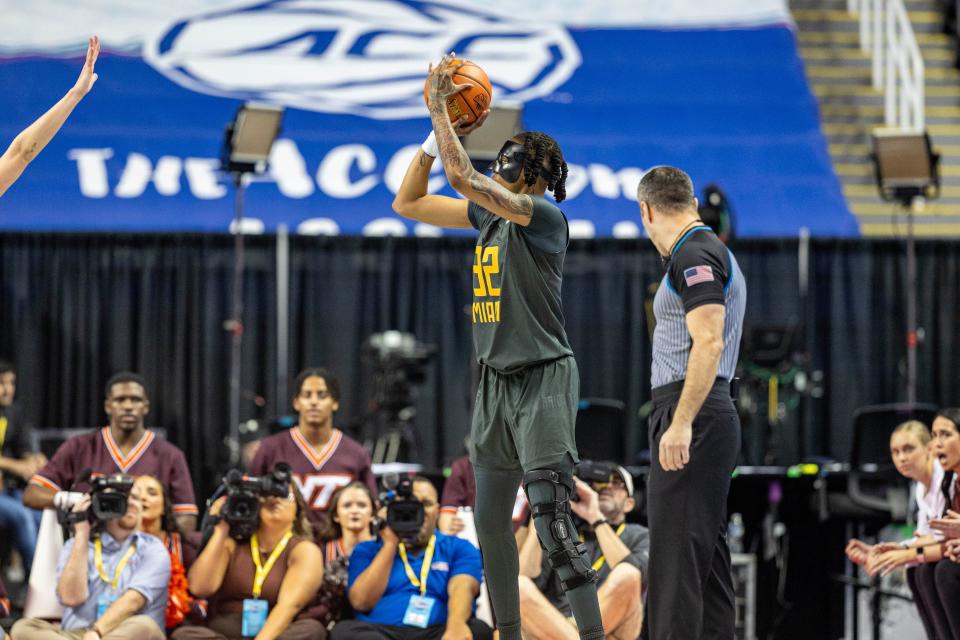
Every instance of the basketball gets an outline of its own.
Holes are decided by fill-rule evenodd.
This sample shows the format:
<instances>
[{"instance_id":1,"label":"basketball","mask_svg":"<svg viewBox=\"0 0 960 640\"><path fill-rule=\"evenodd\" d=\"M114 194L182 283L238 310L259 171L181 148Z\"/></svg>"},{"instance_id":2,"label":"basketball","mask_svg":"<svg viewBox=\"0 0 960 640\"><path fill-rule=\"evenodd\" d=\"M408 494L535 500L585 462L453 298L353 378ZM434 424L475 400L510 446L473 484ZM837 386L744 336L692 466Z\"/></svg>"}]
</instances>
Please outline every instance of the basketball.
<instances>
[{"instance_id":1,"label":"basketball","mask_svg":"<svg viewBox=\"0 0 960 640\"><path fill-rule=\"evenodd\" d=\"M468 118L466 122L472 123L486 110L491 106L492 90L488 76L481 67L470 61L462 61L463 63L452 76L455 85L468 84L468 88L448 98L447 105L448 112L451 122L455 122L465 114ZM428 105L429 78L424 85L424 100Z\"/></svg>"}]
</instances>

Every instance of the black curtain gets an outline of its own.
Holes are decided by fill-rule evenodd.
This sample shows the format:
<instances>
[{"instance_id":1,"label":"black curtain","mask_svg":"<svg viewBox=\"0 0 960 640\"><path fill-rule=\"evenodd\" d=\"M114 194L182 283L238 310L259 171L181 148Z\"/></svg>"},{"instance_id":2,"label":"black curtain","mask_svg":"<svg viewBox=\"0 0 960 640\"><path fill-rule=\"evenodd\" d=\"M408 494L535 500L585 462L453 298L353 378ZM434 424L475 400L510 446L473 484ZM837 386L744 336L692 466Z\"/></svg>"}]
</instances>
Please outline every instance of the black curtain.
<instances>
[{"instance_id":1,"label":"black curtain","mask_svg":"<svg viewBox=\"0 0 960 640\"><path fill-rule=\"evenodd\" d=\"M859 406L906 400L906 253L903 241L818 241L813 244L809 343L815 366L826 372L826 394L816 413L817 433L813 446L825 453L845 460L851 445L851 414ZM960 358L960 241L917 241L917 322L922 331L918 349L917 400L945 406L960 406L960 377L956 374Z\"/></svg>"},{"instance_id":2,"label":"black curtain","mask_svg":"<svg viewBox=\"0 0 960 640\"><path fill-rule=\"evenodd\" d=\"M224 457L229 391L229 337L222 324L229 317L234 239L224 235L142 234L7 234L0 234L0 354L17 362L20 399L33 423L45 427L94 426L103 424L103 384L114 371L131 368L147 377L152 402L150 424L166 428L170 439L184 449L201 492L211 487ZM417 459L434 468L462 452L473 388L469 309L471 290L472 238L397 239L292 237L290 247L290 378L305 366L327 365L339 374L345 392L337 422L360 436L370 394L370 372L362 357L362 343L369 334L389 329L408 331L438 348L418 400ZM902 241L812 241L810 294L805 304L799 296L796 240L742 241L734 249L748 282L748 324L776 324L801 319L811 366L825 374L825 396L805 404L801 453L846 459L850 443L850 415L857 406L905 399L905 250ZM580 365L583 396L618 398L627 404L626 462L645 446L646 430L637 413L649 397L650 350L648 312L650 289L663 276L659 260L647 241L592 240L572 243L565 267L564 297L567 328ZM919 241L919 323L925 333L919 348L918 400L960 405L960 380L954 370L960 356L960 241ZM268 418L290 411L290 398L276 398L276 238L248 237L246 247L242 418ZM252 402L258 394L268 401L263 408Z\"/></svg>"}]
</instances>

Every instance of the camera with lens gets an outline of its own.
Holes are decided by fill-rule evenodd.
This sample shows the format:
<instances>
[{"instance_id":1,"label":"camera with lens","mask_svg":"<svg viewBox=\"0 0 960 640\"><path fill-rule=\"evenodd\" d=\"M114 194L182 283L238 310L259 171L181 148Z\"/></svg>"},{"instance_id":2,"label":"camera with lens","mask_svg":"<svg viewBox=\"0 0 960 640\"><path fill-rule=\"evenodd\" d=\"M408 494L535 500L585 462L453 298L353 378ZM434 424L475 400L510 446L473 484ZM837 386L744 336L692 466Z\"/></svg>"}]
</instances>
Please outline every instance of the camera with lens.
<instances>
[{"instance_id":1,"label":"camera with lens","mask_svg":"<svg viewBox=\"0 0 960 640\"><path fill-rule=\"evenodd\" d=\"M109 520L121 518L126 514L128 505L128 497L135 480L129 475L118 473L104 476L100 475L90 478L87 482L91 487L90 491L91 505L85 512L63 511L58 512L58 519L62 525L70 525L86 520L92 522L105 522Z\"/></svg>"},{"instance_id":2,"label":"camera with lens","mask_svg":"<svg viewBox=\"0 0 960 640\"><path fill-rule=\"evenodd\" d=\"M414 388L425 381L427 365L436 353L435 346L421 343L411 334L393 330L371 335L364 345L364 354L373 371L373 401L383 410L400 413L414 404Z\"/></svg>"},{"instance_id":3,"label":"camera with lens","mask_svg":"<svg viewBox=\"0 0 960 640\"><path fill-rule=\"evenodd\" d=\"M616 466L614 462L604 461L582 460L576 467L574 474L575 476L588 484L609 484L611 478L616 470Z\"/></svg>"},{"instance_id":4,"label":"camera with lens","mask_svg":"<svg viewBox=\"0 0 960 640\"><path fill-rule=\"evenodd\" d=\"M386 490L381 496L381 502L387 505L386 525L402 540L413 540L418 535L425 519L425 514L422 502L413 495L413 480L408 476L400 476L394 472L385 475L383 482Z\"/></svg>"},{"instance_id":5,"label":"camera with lens","mask_svg":"<svg viewBox=\"0 0 960 640\"><path fill-rule=\"evenodd\" d=\"M224 485L227 498L219 515L230 525L230 536L239 540L248 538L256 531L259 521L260 497L287 497L290 491L291 469L287 463L278 462L269 474L258 477L247 476L235 469L228 472L224 480Z\"/></svg>"}]
</instances>

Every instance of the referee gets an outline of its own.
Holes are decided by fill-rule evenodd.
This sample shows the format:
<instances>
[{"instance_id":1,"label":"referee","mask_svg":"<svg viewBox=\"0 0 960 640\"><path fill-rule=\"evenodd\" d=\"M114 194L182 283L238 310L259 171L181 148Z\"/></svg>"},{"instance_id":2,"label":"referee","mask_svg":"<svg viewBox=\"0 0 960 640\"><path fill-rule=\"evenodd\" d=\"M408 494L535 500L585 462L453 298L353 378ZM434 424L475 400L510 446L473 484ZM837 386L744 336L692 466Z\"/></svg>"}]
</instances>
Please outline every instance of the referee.
<instances>
[{"instance_id":1,"label":"referee","mask_svg":"<svg viewBox=\"0 0 960 640\"><path fill-rule=\"evenodd\" d=\"M734 256L699 218L691 178L680 169L665 166L651 169L641 179L637 194L644 228L661 256L667 271L654 299L655 330L653 336L652 395L654 407L649 426L652 457L648 483L648 517L650 528L649 588L646 620L649 640L697 640L702 638L734 640L734 594L725 529L727 496L740 445L740 424L729 391L738 356L746 296L746 284Z\"/></svg>"}]
</instances>

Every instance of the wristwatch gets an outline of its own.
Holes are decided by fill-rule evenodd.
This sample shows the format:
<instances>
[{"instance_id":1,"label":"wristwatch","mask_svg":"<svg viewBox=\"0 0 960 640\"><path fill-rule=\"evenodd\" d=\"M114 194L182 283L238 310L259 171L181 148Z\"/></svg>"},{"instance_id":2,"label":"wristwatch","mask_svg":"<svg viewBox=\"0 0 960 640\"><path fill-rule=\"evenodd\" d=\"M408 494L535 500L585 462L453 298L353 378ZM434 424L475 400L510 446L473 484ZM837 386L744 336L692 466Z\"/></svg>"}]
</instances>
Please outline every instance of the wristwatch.
<instances>
[{"instance_id":1,"label":"wristwatch","mask_svg":"<svg viewBox=\"0 0 960 640\"><path fill-rule=\"evenodd\" d=\"M608 521L606 517L602 516L590 525L591 529L595 531L597 527L603 524L608 524Z\"/></svg>"}]
</instances>

